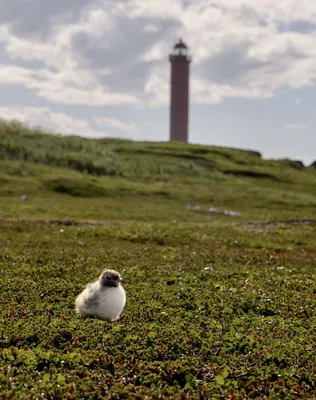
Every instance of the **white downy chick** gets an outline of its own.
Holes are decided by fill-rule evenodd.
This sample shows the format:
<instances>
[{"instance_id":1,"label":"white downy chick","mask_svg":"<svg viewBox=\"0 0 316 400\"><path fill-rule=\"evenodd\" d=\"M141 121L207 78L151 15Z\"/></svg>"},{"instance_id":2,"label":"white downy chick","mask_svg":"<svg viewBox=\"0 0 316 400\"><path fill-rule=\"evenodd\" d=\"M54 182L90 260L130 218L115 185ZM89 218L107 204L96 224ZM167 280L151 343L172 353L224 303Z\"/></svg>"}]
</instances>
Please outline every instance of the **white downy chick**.
<instances>
[{"instance_id":1,"label":"white downy chick","mask_svg":"<svg viewBox=\"0 0 316 400\"><path fill-rule=\"evenodd\" d=\"M125 290L121 283L121 277L119 273L112 269L105 269L101 274L98 280L92 283L88 283L85 288L78 296L75 301L75 306L76 312L83 315L113 322L118 320L124 308L126 301L126 297Z\"/></svg>"}]
</instances>

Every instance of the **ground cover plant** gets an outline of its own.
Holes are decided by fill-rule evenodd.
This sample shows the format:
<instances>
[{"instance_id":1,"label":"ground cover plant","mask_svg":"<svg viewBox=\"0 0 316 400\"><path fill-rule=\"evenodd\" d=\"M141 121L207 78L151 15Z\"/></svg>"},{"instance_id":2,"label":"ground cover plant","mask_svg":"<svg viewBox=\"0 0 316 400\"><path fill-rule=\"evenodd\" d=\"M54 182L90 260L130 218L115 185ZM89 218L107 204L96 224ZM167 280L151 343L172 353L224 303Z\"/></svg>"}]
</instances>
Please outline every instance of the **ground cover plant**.
<instances>
[{"instance_id":1,"label":"ground cover plant","mask_svg":"<svg viewBox=\"0 0 316 400\"><path fill-rule=\"evenodd\" d=\"M15 123L3 123L0 133L0 261L1 283L0 305L0 398L7 399L198 399L310 399L315 398L315 352L316 178L316 170L288 161L263 160L256 152L191 145L136 143L111 140L97 141L49 136ZM80 318L74 311L74 300L86 283L97 278L102 268L116 268L123 275L127 296L127 303L120 321L112 323ZM237 210L241 215L224 215L225 210ZM82 165L70 163L81 153ZM21 199L23 194L29 194L28 202ZM75 154L66 157L70 147ZM221 212L208 211L211 206Z\"/></svg>"}]
</instances>

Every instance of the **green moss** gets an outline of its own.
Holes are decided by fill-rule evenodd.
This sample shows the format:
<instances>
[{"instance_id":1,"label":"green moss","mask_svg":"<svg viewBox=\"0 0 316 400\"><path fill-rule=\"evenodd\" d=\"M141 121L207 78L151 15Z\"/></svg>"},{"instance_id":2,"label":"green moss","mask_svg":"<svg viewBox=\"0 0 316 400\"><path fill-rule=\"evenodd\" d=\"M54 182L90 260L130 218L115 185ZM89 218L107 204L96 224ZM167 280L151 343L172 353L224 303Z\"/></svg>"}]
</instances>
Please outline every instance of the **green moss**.
<instances>
[{"instance_id":1,"label":"green moss","mask_svg":"<svg viewBox=\"0 0 316 400\"><path fill-rule=\"evenodd\" d=\"M255 397L294 398L298 392L303 398L311 398L316 394L314 389L313 334L315 323L315 271L313 264L315 253L315 236L313 226L261 227L262 232L254 225L240 224L233 226L227 222L207 223L149 224L145 222L133 222L99 226L44 225L39 223L11 221L2 224L0 266L3 289L1 295L0 361L2 369L0 397L25 399L32 395L56 398L125 398L162 398L166 396L194 398L200 397L225 398L234 394L235 398ZM94 320L84 320L74 313L74 299L86 283L96 278L104 267L116 267L124 277L128 300L120 321L112 324Z\"/></svg>"}]
</instances>

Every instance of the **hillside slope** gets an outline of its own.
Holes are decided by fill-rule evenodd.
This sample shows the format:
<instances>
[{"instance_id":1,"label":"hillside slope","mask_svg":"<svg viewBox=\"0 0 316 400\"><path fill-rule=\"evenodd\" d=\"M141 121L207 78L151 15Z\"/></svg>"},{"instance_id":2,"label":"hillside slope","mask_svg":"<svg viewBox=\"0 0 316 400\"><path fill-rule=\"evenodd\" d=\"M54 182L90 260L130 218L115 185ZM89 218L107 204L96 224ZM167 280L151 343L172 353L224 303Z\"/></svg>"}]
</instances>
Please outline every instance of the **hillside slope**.
<instances>
[{"instance_id":1,"label":"hillside slope","mask_svg":"<svg viewBox=\"0 0 316 400\"><path fill-rule=\"evenodd\" d=\"M51 135L38 129L31 129L16 121L6 122L0 120L0 194L3 200L27 193L33 196L53 195L60 196L67 194L75 198L111 199L115 202L132 198L136 203L146 195L146 202L155 201L167 202L185 207L187 203L198 204L203 208L212 207L237 209L244 215L259 216L268 211L268 215L313 216L316 209L316 170L312 167L306 168L300 162L288 160L264 160L259 153L255 151L177 143L136 142L116 139L88 139L72 136Z\"/></svg>"}]
</instances>

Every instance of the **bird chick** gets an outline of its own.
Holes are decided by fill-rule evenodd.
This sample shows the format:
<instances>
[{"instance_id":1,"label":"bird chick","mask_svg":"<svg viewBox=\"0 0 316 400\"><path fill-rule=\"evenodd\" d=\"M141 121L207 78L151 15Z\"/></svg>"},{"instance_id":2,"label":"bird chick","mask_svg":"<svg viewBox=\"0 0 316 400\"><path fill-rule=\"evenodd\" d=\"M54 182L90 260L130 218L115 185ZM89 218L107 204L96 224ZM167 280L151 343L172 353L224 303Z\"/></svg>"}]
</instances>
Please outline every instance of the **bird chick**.
<instances>
[{"instance_id":1,"label":"bird chick","mask_svg":"<svg viewBox=\"0 0 316 400\"><path fill-rule=\"evenodd\" d=\"M126 301L126 297L125 290L121 284L122 280L120 274L116 271L112 269L105 269L101 274L98 280L92 283L88 283L83 291L78 296L75 301L75 308L77 313L83 315L113 322L118 320L124 308Z\"/></svg>"}]
</instances>

